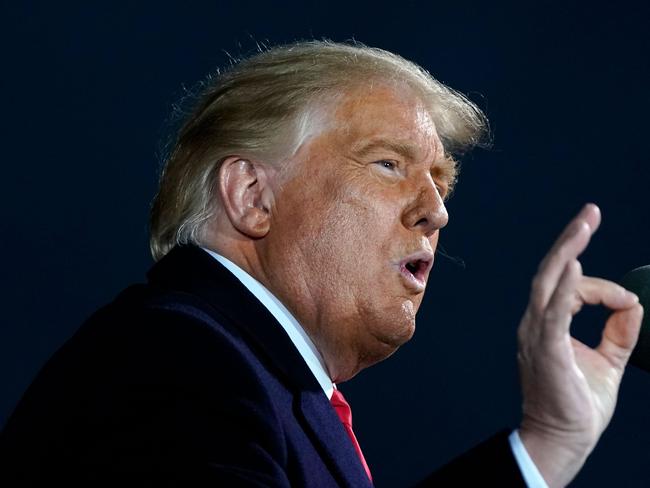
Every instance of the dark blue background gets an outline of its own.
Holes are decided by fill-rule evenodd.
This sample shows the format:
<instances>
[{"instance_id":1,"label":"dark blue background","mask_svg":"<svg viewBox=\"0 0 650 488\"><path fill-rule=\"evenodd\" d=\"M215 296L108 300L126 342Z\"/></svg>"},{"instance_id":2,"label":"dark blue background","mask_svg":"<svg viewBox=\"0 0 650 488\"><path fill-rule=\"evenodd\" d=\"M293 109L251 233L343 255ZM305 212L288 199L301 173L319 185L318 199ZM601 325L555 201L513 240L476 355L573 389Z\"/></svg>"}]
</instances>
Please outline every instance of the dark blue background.
<instances>
[{"instance_id":1,"label":"dark blue background","mask_svg":"<svg viewBox=\"0 0 650 488\"><path fill-rule=\"evenodd\" d=\"M605 221L582 260L586 273L616 279L633 267L650 263L650 235L646 189L650 175L647 153L649 104L648 3L624 1L614 3L446 2L403 0L399 2L293 2L115 3L4 2L0 9L2 212L2 317L0 343L0 426L40 367L90 313L130 282L140 281L151 263L147 243L148 206L156 188L162 142L169 133L171 107L192 84L233 56L253 51L256 42L275 43L314 37L357 40L394 51L423 65L441 80L469 94L488 114L494 131L494 149L474 152L464 163L459 186L449 205L451 220L441 242L450 259L438 254L415 338L390 359L361 374L343 387L355 410L355 428L379 486L404 486L501 427L518 425L520 408L515 333L537 263L565 223L587 200L600 204ZM650 375L630 369L623 382L618 408L609 428L573 485L578 486L648 486ZM581 315L574 332L593 345L598 338L605 313L591 310Z\"/></svg>"}]
</instances>

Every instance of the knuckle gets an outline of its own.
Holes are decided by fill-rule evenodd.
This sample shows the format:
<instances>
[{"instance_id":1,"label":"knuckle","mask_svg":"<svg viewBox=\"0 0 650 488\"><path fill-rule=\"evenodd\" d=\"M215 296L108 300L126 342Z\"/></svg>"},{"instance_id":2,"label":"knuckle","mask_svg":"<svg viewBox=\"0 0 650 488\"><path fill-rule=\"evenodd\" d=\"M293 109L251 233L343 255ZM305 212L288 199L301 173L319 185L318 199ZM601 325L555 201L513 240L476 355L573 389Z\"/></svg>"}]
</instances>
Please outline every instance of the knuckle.
<instances>
[{"instance_id":1,"label":"knuckle","mask_svg":"<svg viewBox=\"0 0 650 488\"><path fill-rule=\"evenodd\" d=\"M564 315L554 308L549 308L544 311L543 318L544 322L547 323L551 324L556 323L561 320L563 319L562 315Z\"/></svg>"},{"instance_id":2,"label":"knuckle","mask_svg":"<svg viewBox=\"0 0 650 488\"><path fill-rule=\"evenodd\" d=\"M534 321L534 322L538 321L542 314L544 307L541 297L535 294L532 294L530 300L528 309L529 309L528 315L530 320Z\"/></svg>"},{"instance_id":3,"label":"knuckle","mask_svg":"<svg viewBox=\"0 0 650 488\"><path fill-rule=\"evenodd\" d=\"M570 268L573 273L577 275L581 275L582 273L582 266L579 260L575 259L574 259L570 261Z\"/></svg>"},{"instance_id":4,"label":"knuckle","mask_svg":"<svg viewBox=\"0 0 650 488\"><path fill-rule=\"evenodd\" d=\"M517 337L518 343L520 346L525 343L527 339L528 333L524 324L522 323L519 327L517 331Z\"/></svg>"},{"instance_id":5,"label":"knuckle","mask_svg":"<svg viewBox=\"0 0 650 488\"><path fill-rule=\"evenodd\" d=\"M545 281L541 275L537 273L534 277L531 283L531 296L539 295L543 295L546 290L546 285Z\"/></svg>"},{"instance_id":6,"label":"knuckle","mask_svg":"<svg viewBox=\"0 0 650 488\"><path fill-rule=\"evenodd\" d=\"M520 350L517 353L517 360L520 367L524 367L523 366L528 364L531 362L530 357L528 353L528 351Z\"/></svg>"},{"instance_id":7,"label":"knuckle","mask_svg":"<svg viewBox=\"0 0 650 488\"><path fill-rule=\"evenodd\" d=\"M576 315L577 314L582 310L583 304L582 300L578 299L577 298L574 302L571 312L572 315Z\"/></svg>"},{"instance_id":8,"label":"knuckle","mask_svg":"<svg viewBox=\"0 0 650 488\"><path fill-rule=\"evenodd\" d=\"M556 259L561 263L563 263L567 261L571 258L571 254L570 249L567 242L565 241L560 245L556 251Z\"/></svg>"}]
</instances>

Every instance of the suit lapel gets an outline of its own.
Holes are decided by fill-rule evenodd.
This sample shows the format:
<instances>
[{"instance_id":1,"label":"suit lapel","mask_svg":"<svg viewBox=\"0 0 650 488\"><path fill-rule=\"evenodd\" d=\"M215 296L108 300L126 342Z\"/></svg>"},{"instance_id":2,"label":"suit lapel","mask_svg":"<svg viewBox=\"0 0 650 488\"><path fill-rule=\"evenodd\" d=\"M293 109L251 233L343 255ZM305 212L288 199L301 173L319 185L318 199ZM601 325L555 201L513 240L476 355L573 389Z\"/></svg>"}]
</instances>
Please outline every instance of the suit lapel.
<instances>
[{"instance_id":1,"label":"suit lapel","mask_svg":"<svg viewBox=\"0 0 650 488\"><path fill-rule=\"evenodd\" d=\"M284 379L296 394L305 429L341 485L355 487L371 485L344 428L322 389L284 329L260 302L237 278L203 250L194 246L181 246L173 249L150 270L148 276L152 284L198 296L219 313L211 313L217 321L222 322L222 314L247 337L253 348L275 368L275 374Z\"/></svg>"},{"instance_id":2,"label":"suit lapel","mask_svg":"<svg viewBox=\"0 0 650 488\"><path fill-rule=\"evenodd\" d=\"M180 246L173 249L151 269L148 275L151 283L160 284L169 289L185 292L200 298L214 310L207 309L218 322L222 323L224 318L248 339L249 344L262 357L268 359L277 374L287 381L295 388L320 389L320 386L283 328L251 292L229 271L202 249L194 246Z\"/></svg>"},{"instance_id":3,"label":"suit lapel","mask_svg":"<svg viewBox=\"0 0 650 488\"><path fill-rule=\"evenodd\" d=\"M300 394L300 408L313 440L321 450L321 454L331 467L334 474L341 486L360 487L371 487L372 485L343 426L334 410L323 392L303 391Z\"/></svg>"}]
</instances>

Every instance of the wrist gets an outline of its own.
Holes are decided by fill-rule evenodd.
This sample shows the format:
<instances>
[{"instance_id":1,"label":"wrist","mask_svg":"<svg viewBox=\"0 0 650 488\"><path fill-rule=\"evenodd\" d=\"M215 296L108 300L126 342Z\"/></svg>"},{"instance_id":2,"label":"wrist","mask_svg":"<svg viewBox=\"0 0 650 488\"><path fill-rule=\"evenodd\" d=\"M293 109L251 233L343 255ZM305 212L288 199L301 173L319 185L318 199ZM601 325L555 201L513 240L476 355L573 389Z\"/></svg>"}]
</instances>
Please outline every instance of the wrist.
<instances>
[{"instance_id":1,"label":"wrist","mask_svg":"<svg viewBox=\"0 0 650 488\"><path fill-rule=\"evenodd\" d=\"M584 464L595 443L587 443L577 440L569 435L555 434L523 423L517 432L528 454L547 484L551 488L561 488L566 486L576 475Z\"/></svg>"}]
</instances>

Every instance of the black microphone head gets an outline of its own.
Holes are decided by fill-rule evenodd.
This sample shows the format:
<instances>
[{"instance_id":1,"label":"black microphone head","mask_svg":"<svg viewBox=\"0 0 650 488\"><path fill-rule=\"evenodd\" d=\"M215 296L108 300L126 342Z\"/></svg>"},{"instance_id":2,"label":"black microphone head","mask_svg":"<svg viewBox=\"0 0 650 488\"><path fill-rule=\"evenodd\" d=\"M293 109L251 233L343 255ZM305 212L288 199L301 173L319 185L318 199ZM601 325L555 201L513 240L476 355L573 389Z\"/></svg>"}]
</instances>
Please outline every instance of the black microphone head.
<instances>
[{"instance_id":1,"label":"black microphone head","mask_svg":"<svg viewBox=\"0 0 650 488\"><path fill-rule=\"evenodd\" d=\"M638 342L630 358L629 363L650 373L650 264L633 270L626 274L621 281L620 284L637 295L641 304L644 308L644 316L639 337Z\"/></svg>"}]
</instances>

